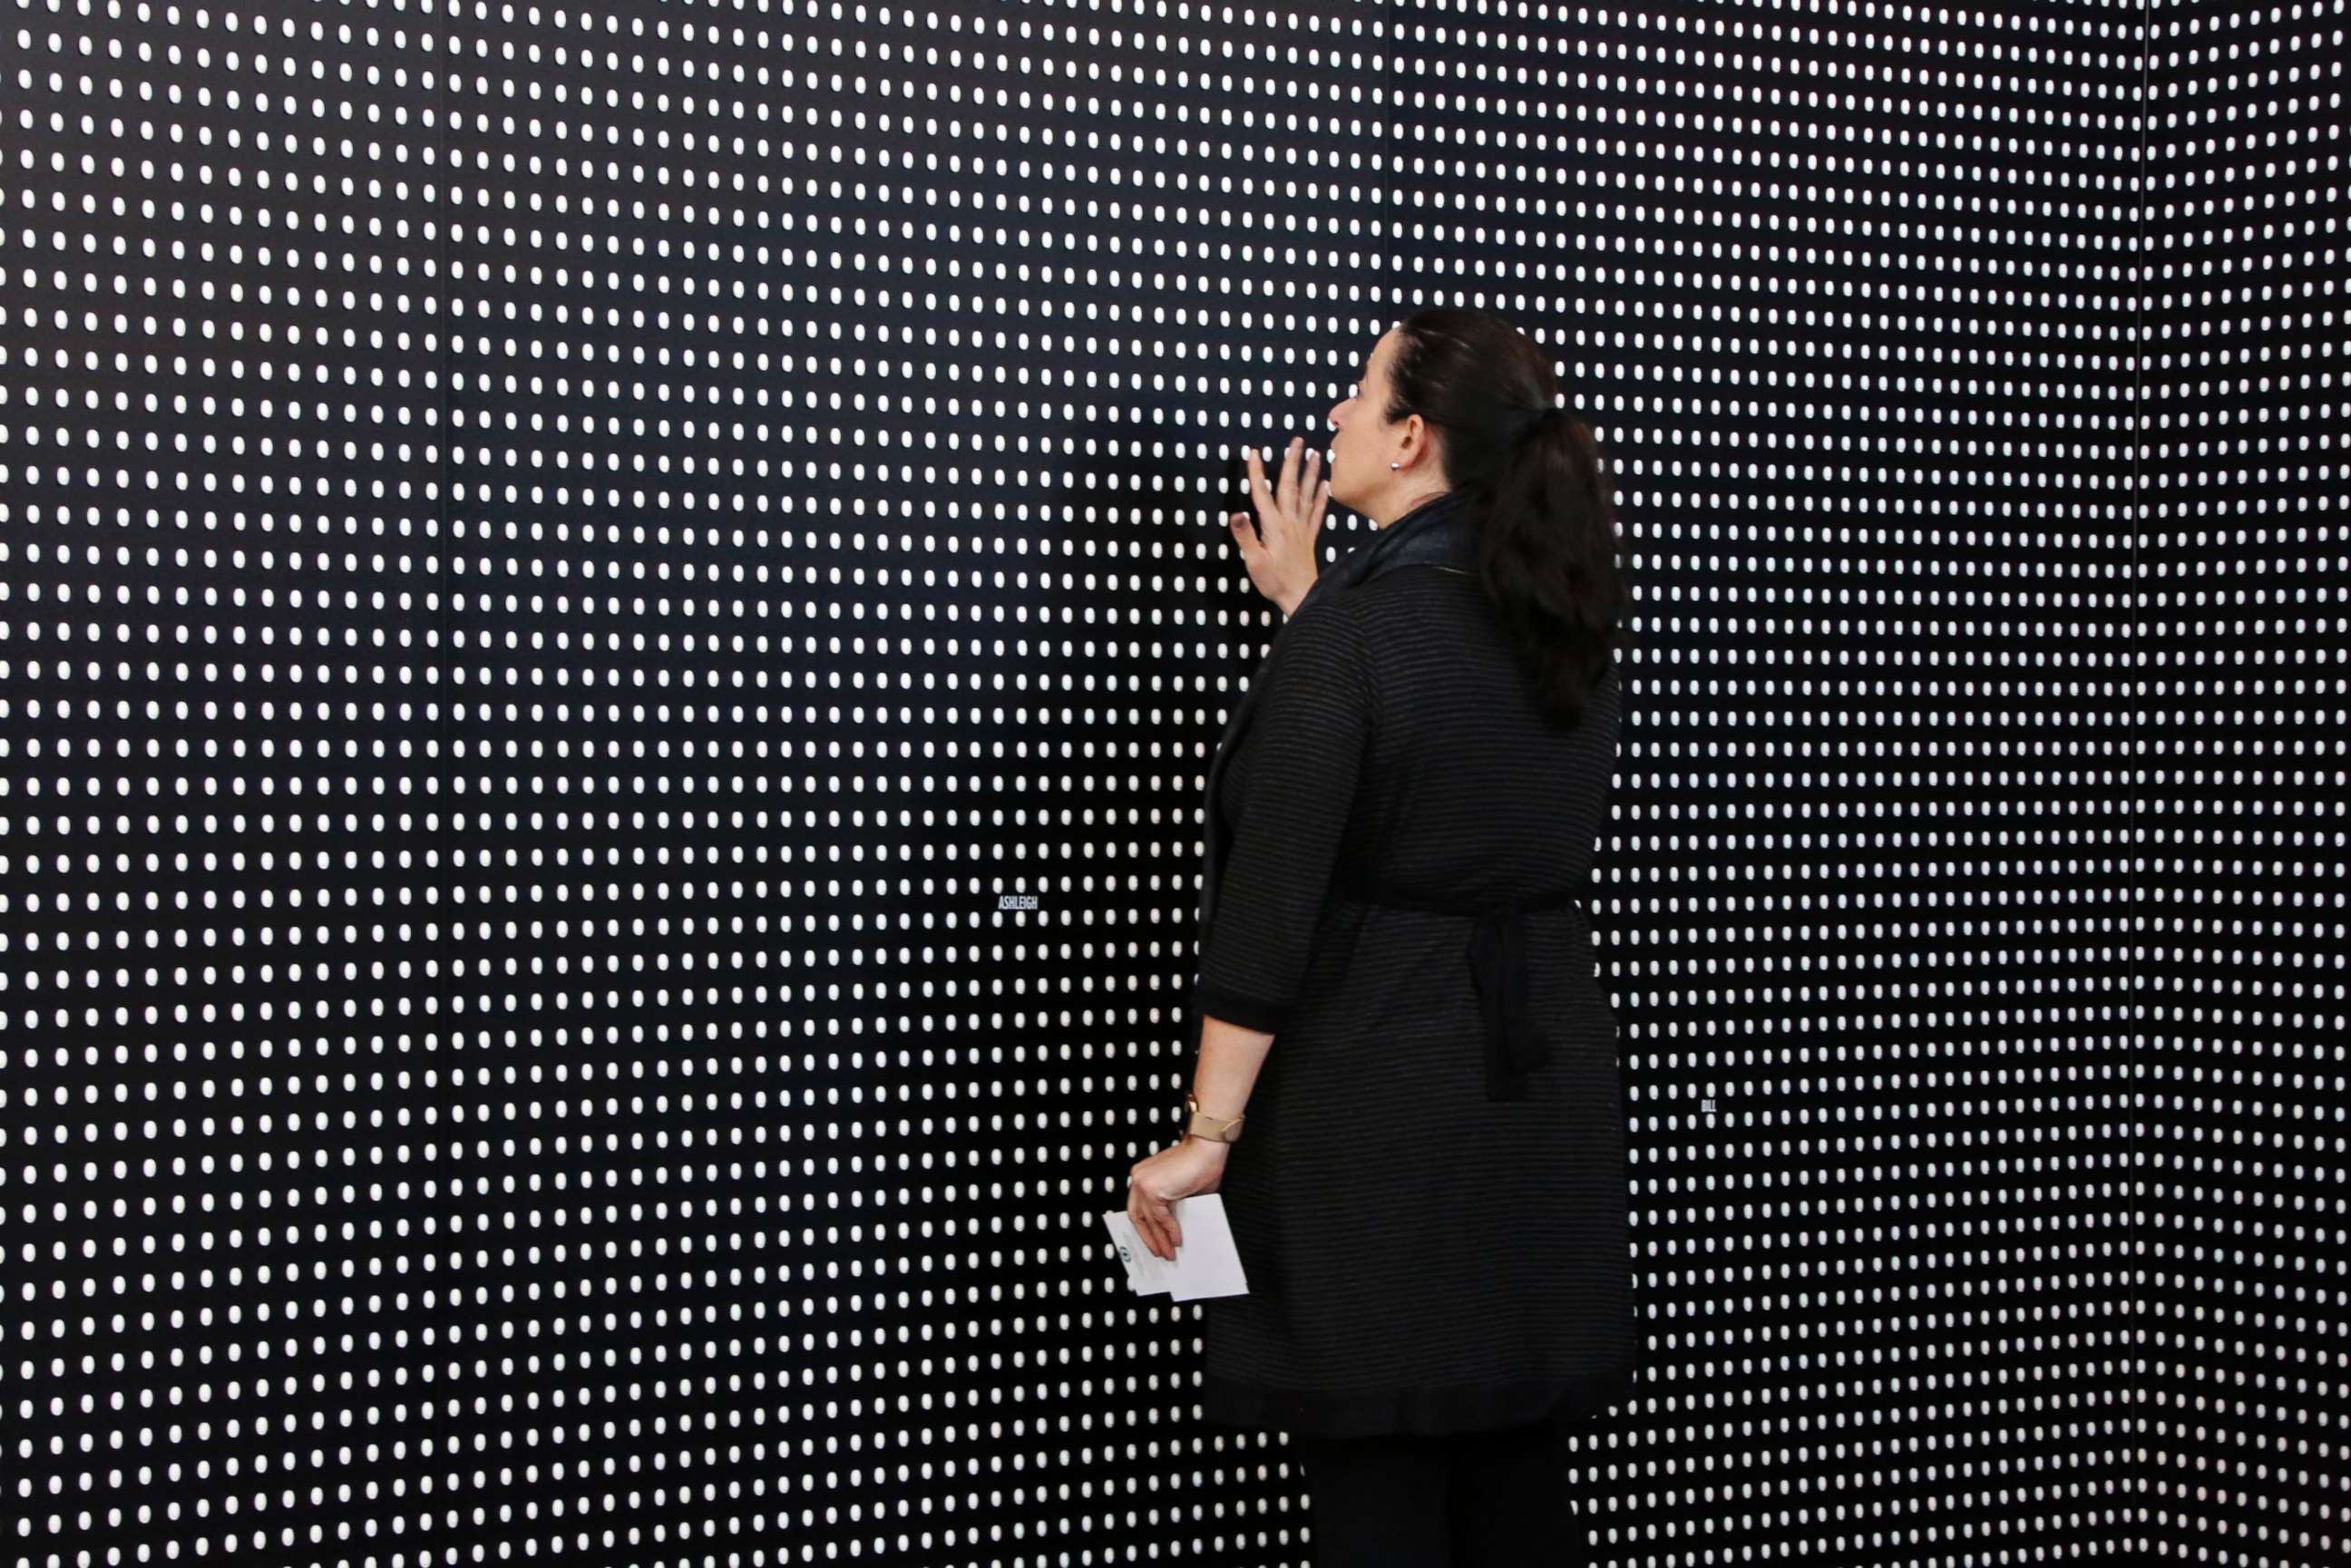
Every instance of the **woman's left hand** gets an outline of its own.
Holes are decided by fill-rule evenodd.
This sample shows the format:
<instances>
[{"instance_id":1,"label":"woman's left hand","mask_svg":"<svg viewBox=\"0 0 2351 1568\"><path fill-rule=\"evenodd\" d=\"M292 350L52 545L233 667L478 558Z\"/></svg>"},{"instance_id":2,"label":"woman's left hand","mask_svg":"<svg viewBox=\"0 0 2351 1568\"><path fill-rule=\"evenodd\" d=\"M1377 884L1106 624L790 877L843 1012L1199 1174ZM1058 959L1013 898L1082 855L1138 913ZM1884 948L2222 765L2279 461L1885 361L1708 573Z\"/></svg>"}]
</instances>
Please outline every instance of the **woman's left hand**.
<instances>
[{"instance_id":1,"label":"woman's left hand","mask_svg":"<svg viewBox=\"0 0 2351 1568\"><path fill-rule=\"evenodd\" d=\"M1170 1206L1178 1199L1218 1189L1230 1145L1219 1140L1189 1136L1140 1161L1131 1168L1128 1215L1139 1236L1155 1256L1172 1261L1182 1243L1181 1230Z\"/></svg>"},{"instance_id":2,"label":"woman's left hand","mask_svg":"<svg viewBox=\"0 0 2351 1568\"><path fill-rule=\"evenodd\" d=\"M1318 450L1304 453L1306 472L1302 482L1298 473L1303 438L1293 438L1286 453L1279 485L1268 486L1255 444L1247 448L1248 476L1258 521L1252 526L1246 512L1228 514L1228 525L1254 585L1286 615L1292 614L1317 580L1320 570L1318 552L1330 497L1327 478L1318 484L1314 476L1321 455Z\"/></svg>"}]
</instances>

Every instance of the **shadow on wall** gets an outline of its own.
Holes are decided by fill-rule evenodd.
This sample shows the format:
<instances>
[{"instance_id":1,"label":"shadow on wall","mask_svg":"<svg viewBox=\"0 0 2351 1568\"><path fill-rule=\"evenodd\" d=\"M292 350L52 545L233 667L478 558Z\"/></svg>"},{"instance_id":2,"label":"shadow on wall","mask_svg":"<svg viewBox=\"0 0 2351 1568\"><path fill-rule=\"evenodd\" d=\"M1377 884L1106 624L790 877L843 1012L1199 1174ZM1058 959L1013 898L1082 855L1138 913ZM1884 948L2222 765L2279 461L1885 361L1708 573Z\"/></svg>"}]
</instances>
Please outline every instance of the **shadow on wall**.
<instances>
[{"instance_id":1,"label":"shadow on wall","mask_svg":"<svg viewBox=\"0 0 2351 1568\"><path fill-rule=\"evenodd\" d=\"M1280 613L1253 587L1222 519L1246 505L1242 458L1218 457L1209 476L1165 464L1142 467L1108 435L1079 444L1105 454L1041 500L980 504L949 524L933 583L841 586L890 644L861 654L869 688L912 668L916 685L878 692L865 706L883 719L864 739L871 853L891 868L866 875L879 972L868 974L879 1030L916 1009L978 1017L1001 1061L1089 1061L1154 1030L1177 1042L1196 937L1202 789L1225 717L1280 624ZM917 623L894 626L879 616L911 600ZM901 636L914 640L912 659L894 652Z\"/></svg>"}]
</instances>

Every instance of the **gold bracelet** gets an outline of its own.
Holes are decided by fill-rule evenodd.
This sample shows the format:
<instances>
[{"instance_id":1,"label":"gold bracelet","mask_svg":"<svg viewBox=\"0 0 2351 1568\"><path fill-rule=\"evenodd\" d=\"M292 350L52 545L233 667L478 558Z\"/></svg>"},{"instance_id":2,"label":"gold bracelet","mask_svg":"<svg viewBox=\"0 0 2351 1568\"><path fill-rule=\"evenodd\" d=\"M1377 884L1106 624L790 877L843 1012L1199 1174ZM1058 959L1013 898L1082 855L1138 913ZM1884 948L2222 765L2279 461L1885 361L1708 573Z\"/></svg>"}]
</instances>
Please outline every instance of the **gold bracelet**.
<instances>
[{"instance_id":1,"label":"gold bracelet","mask_svg":"<svg viewBox=\"0 0 2351 1568\"><path fill-rule=\"evenodd\" d=\"M1198 1136L1207 1141L1229 1144L1237 1141L1246 1118L1246 1113L1227 1119L1209 1116L1199 1109L1196 1093L1187 1094L1186 1104L1188 1114L1185 1131L1186 1136Z\"/></svg>"}]
</instances>

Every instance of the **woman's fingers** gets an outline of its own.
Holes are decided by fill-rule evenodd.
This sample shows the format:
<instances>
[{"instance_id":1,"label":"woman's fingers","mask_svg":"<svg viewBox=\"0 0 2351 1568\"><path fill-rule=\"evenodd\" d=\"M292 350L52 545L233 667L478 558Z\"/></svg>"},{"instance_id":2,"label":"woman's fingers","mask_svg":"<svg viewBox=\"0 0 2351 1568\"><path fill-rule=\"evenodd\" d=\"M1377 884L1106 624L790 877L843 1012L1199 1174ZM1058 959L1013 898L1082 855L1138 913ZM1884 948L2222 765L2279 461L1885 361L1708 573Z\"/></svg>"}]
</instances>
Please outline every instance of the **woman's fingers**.
<instances>
[{"instance_id":1,"label":"woman's fingers","mask_svg":"<svg viewBox=\"0 0 2351 1568\"><path fill-rule=\"evenodd\" d=\"M1261 520L1265 543L1270 548L1277 543L1288 523L1290 512L1282 496L1280 480L1268 482L1257 449L1252 445L1249 451L1249 468L1252 497Z\"/></svg>"},{"instance_id":2,"label":"woman's fingers","mask_svg":"<svg viewBox=\"0 0 2351 1568\"><path fill-rule=\"evenodd\" d=\"M1271 486L1267 483L1258 449L1252 444L1247 450L1247 462L1252 498L1260 518L1265 545L1270 548L1307 524L1309 509L1327 504L1316 498L1328 494L1315 483L1321 455L1319 450L1305 452L1302 438L1294 438L1286 452L1280 475ZM1319 523L1319 510L1313 519Z\"/></svg>"},{"instance_id":3,"label":"woman's fingers","mask_svg":"<svg viewBox=\"0 0 2351 1568\"><path fill-rule=\"evenodd\" d=\"M1130 1220L1144 1243L1155 1255L1162 1255L1162 1244L1157 1236L1155 1225L1146 1196L1138 1181L1143 1161L1130 1170L1130 1191L1127 1210Z\"/></svg>"},{"instance_id":4,"label":"woman's fingers","mask_svg":"<svg viewBox=\"0 0 2351 1568\"><path fill-rule=\"evenodd\" d=\"M1130 1218L1137 1231L1155 1256L1167 1259L1169 1252L1165 1236L1157 1218L1149 1210L1146 1205L1139 1201L1130 1205Z\"/></svg>"},{"instance_id":5,"label":"woman's fingers","mask_svg":"<svg viewBox=\"0 0 2351 1568\"><path fill-rule=\"evenodd\" d=\"M1252 444L1248 452L1248 465L1251 499L1259 517L1264 543L1270 548L1278 539L1281 524L1278 498L1267 486L1257 449Z\"/></svg>"},{"instance_id":6,"label":"woman's fingers","mask_svg":"<svg viewBox=\"0 0 2351 1568\"><path fill-rule=\"evenodd\" d=\"M1285 460L1280 492L1280 504L1286 517L1303 523L1314 501L1315 481L1321 456L1320 449L1306 449L1302 437L1294 437Z\"/></svg>"},{"instance_id":7,"label":"woman's fingers","mask_svg":"<svg viewBox=\"0 0 2351 1568\"><path fill-rule=\"evenodd\" d=\"M1161 1200L1142 1186L1136 1185L1131 1172L1128 1216L1139 1234L1156 1257L1171 1260L1181 1244L1181 1229L1174 1216L1171 1203Z\"/></svg>"}]
</instances>

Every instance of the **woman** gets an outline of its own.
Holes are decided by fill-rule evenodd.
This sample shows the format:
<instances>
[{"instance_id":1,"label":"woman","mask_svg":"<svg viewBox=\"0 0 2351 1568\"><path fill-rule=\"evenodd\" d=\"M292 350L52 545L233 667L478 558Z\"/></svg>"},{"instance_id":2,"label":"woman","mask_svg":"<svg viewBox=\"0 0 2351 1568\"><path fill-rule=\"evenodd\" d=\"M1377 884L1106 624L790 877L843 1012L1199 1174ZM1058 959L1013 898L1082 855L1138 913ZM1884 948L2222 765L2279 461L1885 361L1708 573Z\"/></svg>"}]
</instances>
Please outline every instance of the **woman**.
<instances>
[{"instance_id":1,"label":"woman","mask_svg":"<svg viewBox=\"0 0 2351 1568\"><path fill-rule=\"evenodd\" d=\"M1220 1425L1290 1431L1311 1495L1314 1562L1330 1565L1582 1563L1583 1539L1564 1496L1565 1444L1578 1420L1624 1398L1642 1354L1631 1298L1623 1106L1612 1017L1582 904L1614 761L1628 591L1608 486L1590 429L1561 409L1547 359L1503 319L1483 311L1430 308L1380 338L1353 396L1334 407L1331 482L1299 481L1295 442L1275 490L1249 461L1259 538L1237 514L1233 532L1255 584L1290 614L1211 764L1190 1116L1184 1137L1131 1169L1129 1215L1154 1252L1171 1259L1183 1240L1169 1205L1196 1192L1222 1193L1249 1293L1207 1301L1204 1415ZM1332 495L1378 525L1380 536L1318 575L1316 544Z\"/></svg>"}]
</instances>

